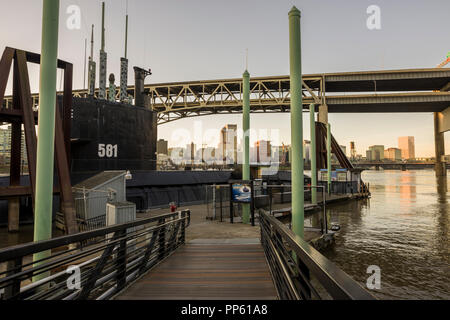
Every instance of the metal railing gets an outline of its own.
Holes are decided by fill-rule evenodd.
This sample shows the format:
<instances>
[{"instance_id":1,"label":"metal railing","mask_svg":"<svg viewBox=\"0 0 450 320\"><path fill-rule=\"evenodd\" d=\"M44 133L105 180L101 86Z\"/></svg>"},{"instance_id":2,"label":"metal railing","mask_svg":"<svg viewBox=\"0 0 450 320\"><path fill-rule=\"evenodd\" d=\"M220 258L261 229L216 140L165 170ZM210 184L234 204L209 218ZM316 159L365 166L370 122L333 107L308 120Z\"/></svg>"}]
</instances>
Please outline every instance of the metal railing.
<instances>
[{"instance_id":1,"label":"metal railing","mask_svg":"<svg viewBox=\"0 0 450 320\"><path fill-rule=\"evenodd\" d=\"M304 240L297 236L289 229L274 217L264 212L260 212L261 242L263 246L265 254L279 298L283 300L338 299L373 300L375 298L348 275L316 250Z\"/></svg>"},{"instance_id":2,"label":"metal railing","mask_svg":"<svg viewBox=\"0 0 450 320\"><path fill-rule=\"evenodd\" d=\"M2 299L35 300L43 299L48 300L107 299L112 297L164 259L185 242L185 229L190 223L190 210L184 210L178 212L159 215L154 217L141 219L131 222L38 242L20 245L0 250L0 292L3 292ZM32 255L47 252L48 256L37 261L32 262Z\"/></svg>"},{"instance_id":3,"label":"metal railing","mask_svg":"<svg viewBox=\"0 0 450 320\"><path fill-rule=\"evenodd\" d=\"M308 192L309 201L304 201L305 204L309 204L322 207L322 217L320 218L321 232L323 234L328 234L328 221L326 213L326 200L327 202L326 193L326 186L322 185L312 186L314 185L310 185L304 188L304 192L305 196ZM291 204L291 191L285 192L284 188L291 189L292 185L266 185L264 190L267 190L267 195L269 203L268 206L268 211L270 215L274 216L276 211L273 210L273 205L275 202L276 197L278 194L278 203L282 204L286 203ZM311 195L312 189L316 189L320 190L321 198L321 202L316 199L316 203L312 203ZM281 191L273 193L273 189L278 189ZM288 201L285 200L287 194L289 197Z\"/></svg>"},{"instance_id":4,"label":"metal railing","mask_svg":"<svg viewBox=\"0 0 450 320\"><path fill-rule=\"evenodd\" d=\"M217 220L221 222L230 218L230 184L216 184L206 186L205 193L206 215L206 219L213 220ZM238 203L233 203L233 212L236 217L242 216L242 212L241 207Z\"/></svg>"}]
</instances>

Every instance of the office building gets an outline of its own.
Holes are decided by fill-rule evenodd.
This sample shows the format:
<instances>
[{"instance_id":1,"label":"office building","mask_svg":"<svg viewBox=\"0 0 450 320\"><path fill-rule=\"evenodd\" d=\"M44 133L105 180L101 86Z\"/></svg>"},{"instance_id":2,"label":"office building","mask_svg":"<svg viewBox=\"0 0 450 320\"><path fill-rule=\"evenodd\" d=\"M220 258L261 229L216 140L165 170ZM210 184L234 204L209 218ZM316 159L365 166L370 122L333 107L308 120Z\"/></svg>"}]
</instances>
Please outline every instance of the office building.
<instances>
[{"instance_id":1,"label":"office building","mask_svg":"<svg viewBox=\"0 0 450 320\"><path fill-rule=\"evenodd\" d=\"M398 146L402 153L402 159L406 159L407 160L411 159L415 159L415 148L414 137L412 136L405 136L403 137L399 137L398 140Z\"/></svg>"},{"instance_id":2,"label":"office building","mask_svg":"<svg viewBox=\"0 0 450 320\"><path fill-rule=\"evenodd\" d=\"M233 124L228 124L222 128L221 133L219 148L223 149L221 153L222 155L222 159L225 164L237 164L237 125Z\"/></svg>"},{"instance_id":3,"label":"office building","mask_svg":"<svg viewBox=\"0 0 450 320\"><path fill-rule=\"evenodd\" d=\"M256 155L258 164L259 163L266 163L270 162L271 158L271 145L270 141L260 140L255 143Z\"/></svg>"},{"instance_id":4,"label":"office building","mask_svg":"<svg viewBox=\"0 0 450 320\"><path fill-rule=\"evenodd\" d=\"M368 161L380 161L384 159L384 145L372 145L374 146L370 146L368 152L366 152L366 157Z\"/></svg>"},{"instance_id":5,"label":"office building","mask_svg":"<svg viewBox=\"0 0 450 320\"><path fill-rule=\"evenodd\" d=\"M157 142L157 154L169 155L168 154L168 141L167 141L163 139L159 139Z\"/></svg>"},{"instance_id":6,"label":"office building","mask_svg":"<svg viewBox=\"0 0 450 320\"><path fill-rule=\"evenodd\" d=\"M355 142L351 141L350 144L350 155L351 159L355 159L356 157L356 155Z\"/></svg>"},{"instance_id":7,"label":"office building","mask_svg":"<svg viewBox=\"0 0 450 320\"><path fill-rule=\"evenodd\" d=\"M394 161L400 161L402 158L402 154L400 149L396 148L389 148L385 150L385 158Z\"/></svg>"}]
</instances>

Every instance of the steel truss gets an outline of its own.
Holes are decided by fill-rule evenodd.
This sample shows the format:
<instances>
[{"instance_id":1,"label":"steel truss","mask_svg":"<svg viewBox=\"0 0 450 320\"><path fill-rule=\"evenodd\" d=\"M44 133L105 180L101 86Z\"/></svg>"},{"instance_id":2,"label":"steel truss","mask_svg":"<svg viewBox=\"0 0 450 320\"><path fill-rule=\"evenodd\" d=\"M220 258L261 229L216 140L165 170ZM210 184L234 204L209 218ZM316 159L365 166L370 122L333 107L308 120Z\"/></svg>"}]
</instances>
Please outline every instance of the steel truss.
<instances>
[{"instance_id":1,"label":"steel truss","mask_svg":"<svg viewBox=\"0 0 450 320\"><path fill-rule=\"evenodd\" d=\"M235 79L159 84L145 85L144 92L149 96L150 108L158 113L158 124L168 123L182 118L215 114L227 114L240 113L242 106L242 78ZM272 113L289 111L290 105L290 80L288 75L278 77L267 77L251 78L250 83L251 90L250 95L251 113ZM325 104L324 79L320 76L304 76L302 90L304 106L311 103ZM74 90L72 96L81 98L89 96L86 90ZM38 106L39 102L38 94L32 94L32 106ZM4 108L10 108L12 101L12 97L5 97ZM134 86L128 86L128 96L134 96ZM117 88L115 100L119 101L119 88ZM98 98L98 88L93 96Z\"/></svg>"}]
</instances>

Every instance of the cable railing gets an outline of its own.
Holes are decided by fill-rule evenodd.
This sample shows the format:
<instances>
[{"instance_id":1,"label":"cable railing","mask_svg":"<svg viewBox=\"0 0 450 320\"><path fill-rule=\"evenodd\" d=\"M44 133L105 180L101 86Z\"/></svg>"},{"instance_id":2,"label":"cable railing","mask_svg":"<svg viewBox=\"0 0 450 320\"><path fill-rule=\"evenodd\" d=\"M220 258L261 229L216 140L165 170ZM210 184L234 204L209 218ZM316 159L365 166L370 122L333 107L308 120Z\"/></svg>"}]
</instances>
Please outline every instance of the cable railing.
<instances>
[{"instance_id":1,"label":"cable railing","mask_svg":"<svg viewBox=\"0 0 450 320\"><path fill-rule=\"evenodd\" d=\"M375 299L372 295L349 276L305 241L296 235L278 220L274 217L264 212L260 211L261 242L264 249L265 254L279 298L283 300L311 300L334 299L369 300Z\"/></svg>"},{"instance_id":2,"label":"cable railing","mask_svg":"<svg viewBox=\"0 0 450 320\"><path fill-rule=\"evenodd\" d=\"M0 250L0 291L2 300L50 300L109 299L174 252L178 247L185 243L185 229L190 223L190 210L184 210L173 213L164 214L148 218L139 219L132 222L124 223L72 235L68 235L48 240L20 245ZM40 254L39 260L33 262L33 255Z\"/></svg>"}]
</instances>

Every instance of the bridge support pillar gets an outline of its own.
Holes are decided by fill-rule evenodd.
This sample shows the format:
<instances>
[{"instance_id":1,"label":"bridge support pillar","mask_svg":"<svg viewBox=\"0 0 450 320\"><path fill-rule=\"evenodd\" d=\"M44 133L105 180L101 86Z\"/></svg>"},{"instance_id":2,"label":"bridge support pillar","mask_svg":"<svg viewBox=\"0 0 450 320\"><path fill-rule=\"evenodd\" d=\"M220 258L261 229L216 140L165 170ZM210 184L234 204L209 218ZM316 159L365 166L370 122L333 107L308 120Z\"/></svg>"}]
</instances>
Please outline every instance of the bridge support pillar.
<instances>
[{"instance_id":1,"label":"bridge support pillar","mask_svg":"<svg viewBox=\"0 0 450 320\"><path fill-rule=\"evenodd\" d=\"M303 150L303 135L302 114L303 110L302 101L302 82L301 59L301 48L300 11L294 6L289 13L289 28L290 68L290 77L291 99L290 105L292 160L291 159L292 189L291 203L292 211L291 217L292 225L292 231L298 236L303 238L304 234L304 173Z\"/></svg>"},{"instance_id":2,"label":"bridge support pillar","mask_svg":"<svg viewBox=\"0 0 450 320\"><path fill-rule=\"evenodd\" d=\"M442 176L447 176L446 163L442 161L442 156L445 156L445 151L444 134L441 129L441 123L442 123L441 119L443 116L441 112L434 112L434 127L435 149L435 174L437 177Z\"/></svg>"},{"instance_id":3,"label":"bridge support pillar","mask_svg":"<svg viewBox=\"0 0 450 320\"><path fill-rule=\"evenodd\" d=\"M318 122L320 122L326 124L328 123L328 106L326 105L320 105L319 107L318 118Z\"/></svg>"},{"instance_id":4,"label":"bridge support pillar","mask_svg":"<svg viewBox=\"0 0 450 320\"><path fill-rule=\"evenodd\" d=\"M18 232L19 230L19 216L20 202L20 198L14 198L8 200L8 232Z\"/></svg>"}]
</instances>

